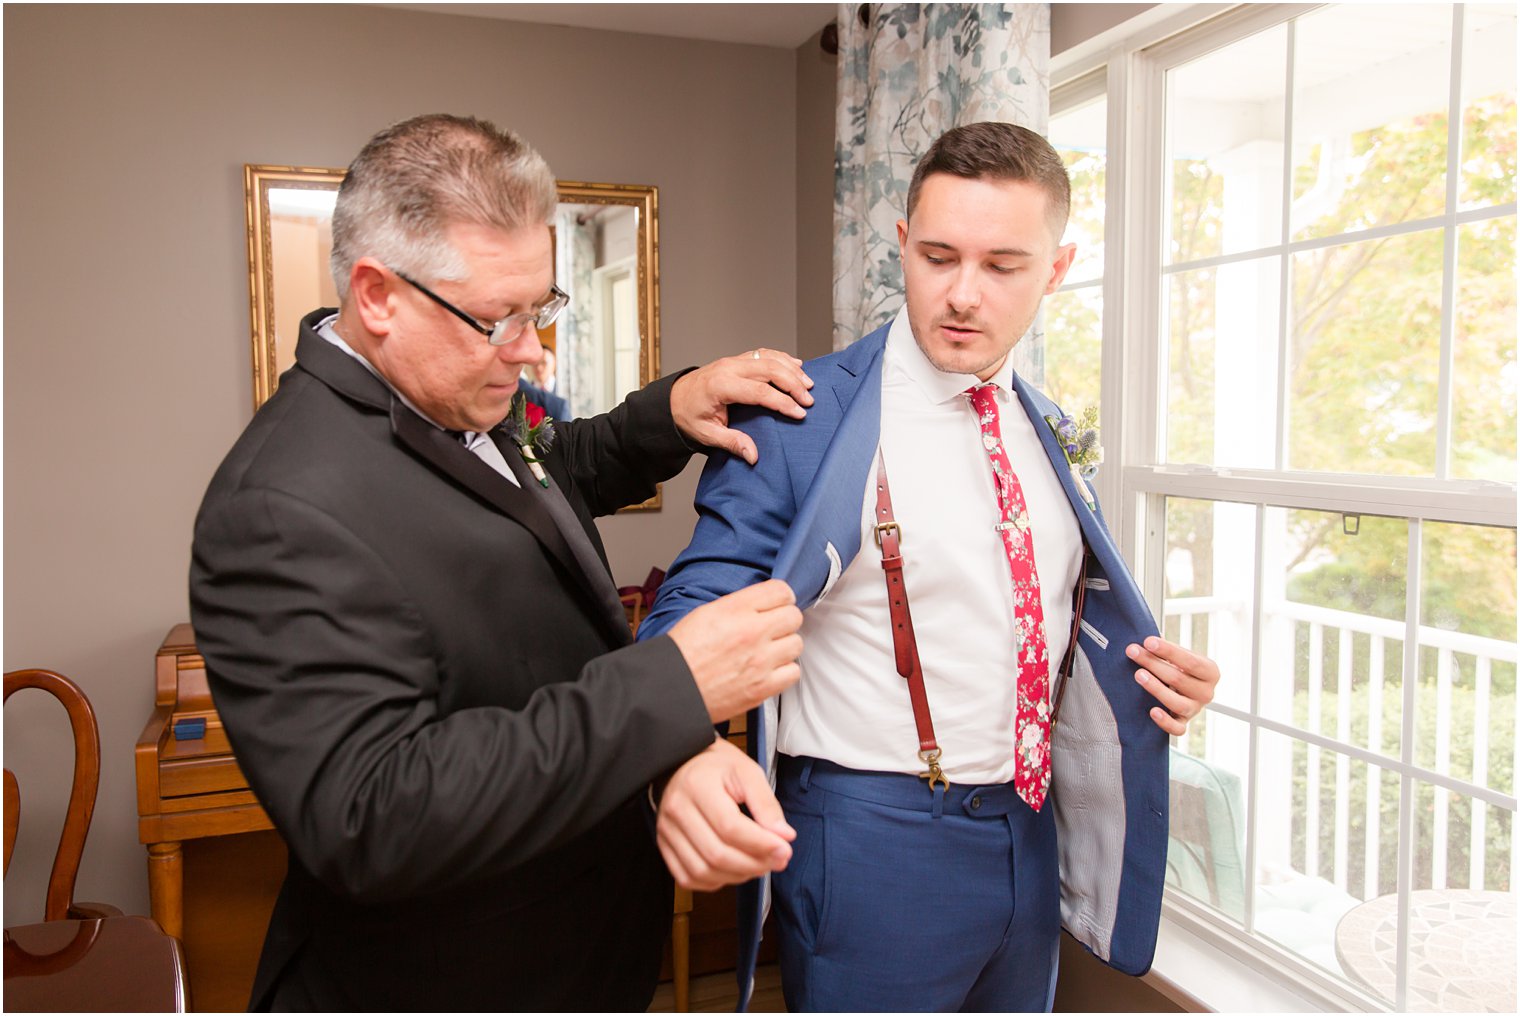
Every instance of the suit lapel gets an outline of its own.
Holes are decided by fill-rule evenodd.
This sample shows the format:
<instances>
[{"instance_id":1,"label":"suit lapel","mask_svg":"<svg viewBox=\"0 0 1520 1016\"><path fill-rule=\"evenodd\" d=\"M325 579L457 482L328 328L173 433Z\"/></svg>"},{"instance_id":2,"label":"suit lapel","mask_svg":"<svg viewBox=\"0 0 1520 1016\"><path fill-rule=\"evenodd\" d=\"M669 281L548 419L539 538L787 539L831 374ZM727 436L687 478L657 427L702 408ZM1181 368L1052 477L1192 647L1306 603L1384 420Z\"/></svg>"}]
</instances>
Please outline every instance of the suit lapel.
<instances>
[{"instance_id":1,"label":"suit lapel","mask_svg":"<svg viewBox=\"0 0 1520 1016\"><path fill-rule=\"evenodd\" d=\"M579 567L577 572L585 588L601 609L601 615L616 645L632 642L626 614L615 588L609 567L589 523L583 523L558 480L562 471L554 459L545 462L548 487L542 489L525 461L520 448L498 428L488 433L518 479L523 492L538 505L544 506L569 548Z\"/></svg>"},{"instance_id":2,"label":"suit lapel","mask_svg":"<svg viewBox=\"0 0 1520 1016\"><path fill-rule=\"evenodd\" d=\"M548 506L544 492L530 476L521 488L512 484L447 433L423 419L393 395L390 389L361 363L321 337L315 329L333 310L318 310L303 319L296 353L297 365L348 399L375 411L388 413L395 438L434 468L525 528L575 581L615 645L625 644L631 639L622 609L605 567L593 569L591 562L605 563L601 553L586 534L569 503L565 502L567 522L562 526ZM507 441L496 440L506 460L520 478L527 475L518 450ZM575 539L587 545L588 556L585 564L570 543Z\"/></svg>"},{"instance_id":3,"label":"suit lapel","mask_svg":"<svg viewBox=\"0 0 1520 1016\"><path fill-rule=\"evenodd\" d=\"M1122 557L1095 504L1090 505L1076 484L1069 461L1046 416L1060 416L1059 408L1015 373L1014 386L1021 405L1032 424L1077 520L1088 545L1099 557L1107 570L1118 564L1122 568Z\"/></svg>"},{"instance_id":4,"label":"suit lapel","mask_svg":"<svg viewBox=\"0 0 1520 1016\"><path fill-rule=\"evenodd\" d=\"M401 442L441 472L526 528L561 565L584 586L592 585L567 541L565 533L555 521L538 493L513 485L447 433L424 420L398 400L393 400L391 410L392 430Z\"/></svg>"},{"instance_id":5,"label":"suit lapel","mask_svg":"<svg viewBox=\"0 0 1520 1016\"><path fill-rule=\"evenodd\" d=\"M841 572L860 550L860 507L867 477L880 436L881 372L887 330L886 326L852 346L834 365L835 376L828 379L839 406L839 415L813 475L793 476L798 488L807 492L778 553L772 575L791 584L800 607L806 608L819 597L829 576L828 547L833 547Z\"/></svg>"}]
</instances>

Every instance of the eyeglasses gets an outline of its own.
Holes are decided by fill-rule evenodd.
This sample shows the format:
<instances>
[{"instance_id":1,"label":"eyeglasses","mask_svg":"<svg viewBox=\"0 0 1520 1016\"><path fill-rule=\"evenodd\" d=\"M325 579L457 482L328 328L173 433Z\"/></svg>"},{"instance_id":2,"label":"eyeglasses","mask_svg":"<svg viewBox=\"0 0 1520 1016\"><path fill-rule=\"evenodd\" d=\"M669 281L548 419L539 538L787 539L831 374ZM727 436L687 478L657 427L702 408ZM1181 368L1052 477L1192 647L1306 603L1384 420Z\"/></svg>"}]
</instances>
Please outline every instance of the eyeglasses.
<instances>
[{"instance_id":1,"label":"eyeglasses","mask_svg":"<svg viewBox=\"0 0 1520 1016\"><path fill-rule=\"evenodd\" d=\"M550 299L535 312L527 312L510 315L499 320L488 326L482 323L421 284L401 272L395 274L486 337L488 342L494 346L505 345L522 336L530 326L542 330L553 324L568 304L570 296L556 285L552 286Z\"/></svg>"}]
</instances>

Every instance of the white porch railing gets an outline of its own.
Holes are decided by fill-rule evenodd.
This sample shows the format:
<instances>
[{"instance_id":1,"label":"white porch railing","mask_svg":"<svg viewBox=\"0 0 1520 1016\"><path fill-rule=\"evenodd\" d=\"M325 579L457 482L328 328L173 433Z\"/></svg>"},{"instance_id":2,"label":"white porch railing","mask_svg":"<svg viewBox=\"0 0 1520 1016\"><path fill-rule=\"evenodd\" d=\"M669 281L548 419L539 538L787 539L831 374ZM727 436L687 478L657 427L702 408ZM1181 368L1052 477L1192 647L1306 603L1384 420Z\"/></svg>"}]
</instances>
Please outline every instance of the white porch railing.
<instances>
[{"instance_id":1,"label":"white porch railing","mask_svg":"<svg viewBox=\"0 0 1520 1016\"><path fill-rule=\"evenodd\" d=\"M1285 807L1303 823L1302 853L1294 857L1288 822L1257 829L1257 865L1282 862L1308 875L1321 875L1352 896L1368 900L1389 891L1381 859L1382 840L1398 831L1384 828L1384 804L1396 813L1400 779L1373 761L1366 765L1367 792L1362 806L1361 876L1353 882L1352 761L1377 756L1397 766L1400 760L1452 778L1452 747L1454 732L1454 688L1472 689L1470 772L1452 782L1487 789L1493 766L1513 771L1515 739L1492 743L1490 717L1494 664L1517 662L1517 643L1422 625L1418 630L1420 655L1416 701L1419 712L1434 709L1434 722L1416 726L1418 741L1407 755L1400 751L1398 727L1385 732L1396 740L1386 744L1383 717L1386 666L1403 658L1405 622L1280 600L1263 609L1260 714L1349 747L1349 752L1334 751L1332 815L1323 815L1322 745L1308 741L1304 788L1292 788L1284 742L1272 739L1277 751L1269 780L1258 787L1258 804L1266 815ZM1436 784L1429 824L1428 883L1413 888L1512 888L1517 837L1512 832L1510 857L1498 879L1488 872L1490 802L1471 795L1466 872L1453 872L1447 860L1455 847L1450 835L1454 791ZM1228 672L1251 673L1248 640L1238 636L1250 631L1249 604L1221 596L1168 599L1162 628L1185 647L1207 653L1225 666L1227 656L1235 659ZM1183 749L1246 777L1245 750L1239 738L1209 737L1195 726ZM1323 692L1335 690L1334 731L1323 727ZM1299 632L1307 629L1307 673L1295 673ZM1245 717L1245 693L1237 686L1231 690L1238 707L1219 710ZM1328 865L1321 863L1321 842L1327 820L1332 852ZM1304 715L1293 716L1293 689L1307 692ZM1351 719L1365 698L1366 729L1354 732ZM1487 793L1513 801L1514 787L1505 785ZM1328 631L1337 651L1327 660L1324 650ZM1228 641L1247 645L1221 645L1219 631L1233 632ZM1395 678L1394 694L1402 695L1401 678Z\"/></svg>"}]
</instances>

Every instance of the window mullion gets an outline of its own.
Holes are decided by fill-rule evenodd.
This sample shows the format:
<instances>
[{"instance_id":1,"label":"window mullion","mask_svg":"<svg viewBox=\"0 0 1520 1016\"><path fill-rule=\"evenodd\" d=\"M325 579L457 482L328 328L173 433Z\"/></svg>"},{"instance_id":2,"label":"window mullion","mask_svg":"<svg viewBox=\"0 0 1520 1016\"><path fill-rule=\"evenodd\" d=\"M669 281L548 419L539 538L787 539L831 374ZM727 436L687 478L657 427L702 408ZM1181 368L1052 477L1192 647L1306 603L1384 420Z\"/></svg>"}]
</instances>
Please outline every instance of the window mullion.
<instances>
[{"instance_id":1,"label":"window mullion","mask_svg":"<svg viewBox=\"0 0 1520 1016\"><path fill-rule=\"evenodd\" d=\"M1443 480L1449 476L1451 467L1452 393L1454 366L1455 281L1458 236L1454 218L1458 209L1462 111L1462 68L1464 4L1454 4L1453 14L1449 84L1446 180L1446 214L1448 221L1443 233L1443 271L1441 305L1441 323L1438 372L1438 400L1436 422L1435 475Z\"/></svg>"},{"instance_id":2,"label":"window mullion","mask_svg":"<svg viewBox=\"0 0 1520 1016\"><path fill-rule=\"evenodd\" d=\"M1280 227L1280 237L1283 253L1279 255L1279 325L1276 388L1277 401L1274 464L1279 471L1286 467L1289 427L1289 391L1292 381L1290 369L1289 348L1292 331L1292 257L1288 250L1291 239L1291 212L1293 185L1293 136L1296 20L1290 20L1286 26L1282 193Z\"/></svg>"},{"instance_id":3,"label":"window mullion","mask_svg":"<svg viewBox=\"0 0 1520 1016\"><path fill-rule=\"evenodd\" d=\"M1098 471L1098 496L1109 509L1110 522L1131 562L1137 561L1131 550L1123 541L1123 534L1135 513L1134 508L1122 495L1121 468L1127 451L1124 436L1128 394L1122 381L1127 377L1125 339L1129 326L1123 308L1128 287L1126 226L1130 204L1128 188L1130 151L1125 132L1132 59L1127 50L1113 52L1105 68L1106 79L1105 172L1104 250L1121 256L1106 255L1101 285L1101 335L1099 407L1102 441L1109 468Z\"/></svg>"},{"instance_id":4,"label":"window mullion","mask_svg":"<svg viewBox=\"0 0 1520 1016\"><path fill-rule=\"evenodd\" d=\"M1419 619L1422 585L1422 522L1418 519L1410 519L1406 562L1407 588L1403 672L1400 758L1406 768L1400 775L1398 866L1397 875L1397 912L1394 1011L1407 1011L1410 904L1413 887L1413 855L1415 835L1414 779L1407 770L1416 764L1415 729L1419 647Z\"/></svg>"},{"instance_id":5,"label":"window mullion","mask_svg":"<svg viewBox=\"0 0 1520 1016\"><path fill-rule=\"evenodd\" d=\"M1259 759L1260 728L1255 722L1247 724L1249 742L1247 758L1246 847L1244 862L1246 877L1243 923L1247 934L1255 934L1255 922L1257 854ZM1252 717L1260 716L1261 711L1260 696L1263 611L1265 584L1264 549L1267 510L1258 503L1255 507L1255 536L1254 557L1255 567L1251 637L1251 671L1248 676L1250 712Z\"/></svg>"},{"instance_id":6,"label":"window mullion","mask_svg":"<svg viewBox=\"0 0 1520 1016\"><path fill-rule=\"evenodd\" d=\"M1162 407L1165 382L1160 293L1164 207L1152 197L1165 191L1164 144L1166 123L1163 92L1164 72L1159 62L1144 54L1133 54L1116 64L1123 72L1110 80L1122 93L1111 99L1110 109L1121 113L1117 134L1122 157L1110 160L1110 167L1120 163L1124 213L1122 256L1107 275L1121 295L1114 316L1124 330L1114 352L1120 358L1116 369L1105 363L1103 401L1107 433L1117 440L1117 462L1121 466L1160 461ZM1148 602L1158 613L1161 605L1164 546L1164 519L1157 519L1159 498L1138 495L1124 482L1119 535L1122 550L1136 572ZM1138 376L1141 384L1125 383Z\"/></svg>"}]
</instances>

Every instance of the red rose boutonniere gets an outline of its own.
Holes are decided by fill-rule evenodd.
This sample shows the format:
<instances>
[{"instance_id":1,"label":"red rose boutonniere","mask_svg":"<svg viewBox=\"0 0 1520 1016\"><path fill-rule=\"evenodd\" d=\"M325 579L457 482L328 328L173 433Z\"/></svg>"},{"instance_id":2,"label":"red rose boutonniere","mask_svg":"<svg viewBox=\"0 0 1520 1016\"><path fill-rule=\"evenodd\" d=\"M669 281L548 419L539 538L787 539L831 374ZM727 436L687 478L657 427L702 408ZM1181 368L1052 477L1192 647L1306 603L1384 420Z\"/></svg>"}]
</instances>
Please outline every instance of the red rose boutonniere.
<instances>
[{"instance_id":1,"label":"red rose boutonniere","mask_svg":"<svg viewBox=\"0 0 1520 1016\"><path fill-rule=\"evenodd\" d=\"M514 398L512 411L501 425L520 449L531 472L543 487L548 487L548 479L542 465L543 456L548 453L554 438L554 421L541 406L529 402L523 392L519 391Z\"/></svg>"}]
</instances>

